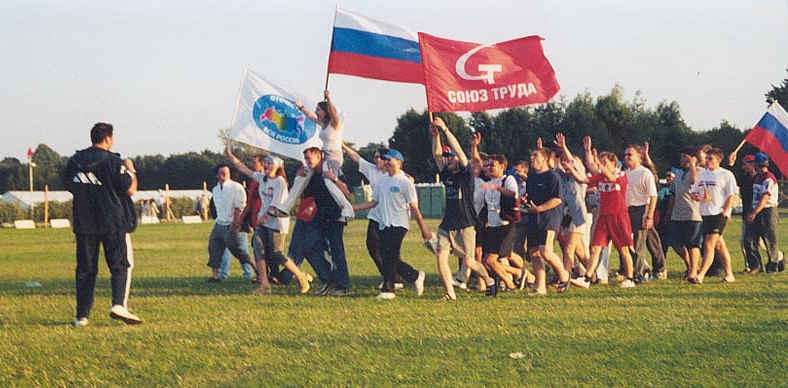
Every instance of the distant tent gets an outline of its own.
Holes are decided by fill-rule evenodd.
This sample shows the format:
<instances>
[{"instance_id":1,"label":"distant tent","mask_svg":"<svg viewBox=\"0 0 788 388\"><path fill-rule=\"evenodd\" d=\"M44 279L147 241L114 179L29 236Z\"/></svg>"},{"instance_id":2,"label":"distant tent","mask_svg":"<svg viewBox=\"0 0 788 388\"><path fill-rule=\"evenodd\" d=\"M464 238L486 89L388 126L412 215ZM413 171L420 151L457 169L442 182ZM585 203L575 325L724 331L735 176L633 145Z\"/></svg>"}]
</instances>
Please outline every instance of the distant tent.
<instances>
[{"instance_id":1,"label":"distant tent","mask_svg":"<svg viewBox=\"0 0 788 388\"><path fill-rule=\"evenodd\" d=\"M23 209L29 209L31 205L37 206L44 203L44 191L9 191L1 195L0 199L3 202L13 203L18 205ZM157 199L162 198L167 193L163 190L144 190L136 192L132 198L135 202L145 199ZM169 193L171 199L180 198L189 198L196 201L203 193L203 190L170 190ZM72 200L73 196L69 191L49 191L48 198L50 202L64 202ZM212 192L208 191L206 195L210 198Z\"/></svg>"}]
</instances>

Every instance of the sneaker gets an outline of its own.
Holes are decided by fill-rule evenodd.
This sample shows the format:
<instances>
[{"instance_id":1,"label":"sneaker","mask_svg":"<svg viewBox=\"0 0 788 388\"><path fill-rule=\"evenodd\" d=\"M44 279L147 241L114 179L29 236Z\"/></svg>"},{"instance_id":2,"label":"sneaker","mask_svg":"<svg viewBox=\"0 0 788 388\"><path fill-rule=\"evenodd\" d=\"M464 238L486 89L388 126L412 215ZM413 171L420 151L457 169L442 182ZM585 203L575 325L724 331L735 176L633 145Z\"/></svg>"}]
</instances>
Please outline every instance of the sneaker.
<instances>
[{"instance_id":1,"label":"sneaker","mask_svg":"<svg viewBox=\"0 0 788 388\"><path fill-rule=\"evenodd\" d=\"M569 280L572 284L578 287L584 288L586 289L590 287L591 283L585 276L582 277Z\"/></svg>"},{"instance_id":2,"label":"sneaker","mask_svg":"<svg viewBox=\"0 0 788 388\"><path fill-rule=\"evenodd\" d=\"M630 288L635 287L635 282L631 279L627 279L622 282L619 285L620 288Z\"/></svg>"},{"instance_id":3,"label":"sneaker","mask_svg":"<svg viewBox=\"0 0 788 388\"><path fill-rule=\"evenodd\" d=\"M75 327L84 327L88 325L88 319L85 317L81 317L83 318L75 319L72 323L72 325Z\"/></svg>"},{"instance_id":4,"label":"sneaker","mask_svg":"<svg viewBox=\"0 0 788 388\"><path fill-rule=\"evenodd\" d=\"M599 278L601 279L598 279L598 284L603 285L607 285L609 284L609 280L607 278L603 279Z\"/></svg>"},{"instance_id":5,"label":"sneaker","mask_svg":"<svg viewBox=\"0 0 788 388\"><path fill-rule=\"evenodd\" d=\"M342 297L350 295L350 292L346 289L337 289L333 290L334 291L330 293L331 296L338 297Z\"/></svg>"},{"instance_id":6,"label":"sneaker","mask_svg":"<svg viewBox=\"0 0 788 388\"><path fill-rule=\"evenodd\" d=\"M426 275L424 271L420 271L419 270L417 279L414 282L414 288L416 296L420 296L423 294L424 290L424 284Z\"/></svg>"},{"instance_id":7,"label":"sneaker","mask_svg":"<svg viewBox=\"0 0 788 388\"><path fill-rule=\"evenodd\" d=\"M404 283L399 282L395 282L394 285L395 290L402 289L404 288ZM382 289L382 286L381 287Z\"/></svg>"},{"instance_id":8,"label":"sneaker","mask_svg":"<svg viewBox=\"0 0 788 388\"><path fill-rule=\"evenodd\" d=\"M131 313L123 306L119 305L113 305L110 311L110 317L114 319L120 320L127 324L139 324L143 322L142 319Z\"/></svg>"},{"instance_id":9,"label":"sneaker","mask_svg":"<svg viewBox=\"0 0 788 388\"><path fill-rule=\"evenodd\" d=\"M324 296L328 295L332 288L332 286L330 283L326 283L322 285L316 290L316 294L320 296Z\"/></svg>"},{"instance_id":10,"label":"sneaker","mask_svg":"<svg viewBox=\"0 0 788 388\"><path fill-rule=\"evenodd\" d=\"M658 272L656 278L659 280L666 280L668 279L668 275L666 270L665 270Z\"/></svg>"},{"instance_id":11,"label":"sneaker","mask_svg":"<svg viewBox=\"0 0 788 388\"><path fill-rule=\"evenodd\" d=\"M374 298L382 300L390 300L396 298L396 294L392 292L382 292Z\"/></svg>"}]
</instances>

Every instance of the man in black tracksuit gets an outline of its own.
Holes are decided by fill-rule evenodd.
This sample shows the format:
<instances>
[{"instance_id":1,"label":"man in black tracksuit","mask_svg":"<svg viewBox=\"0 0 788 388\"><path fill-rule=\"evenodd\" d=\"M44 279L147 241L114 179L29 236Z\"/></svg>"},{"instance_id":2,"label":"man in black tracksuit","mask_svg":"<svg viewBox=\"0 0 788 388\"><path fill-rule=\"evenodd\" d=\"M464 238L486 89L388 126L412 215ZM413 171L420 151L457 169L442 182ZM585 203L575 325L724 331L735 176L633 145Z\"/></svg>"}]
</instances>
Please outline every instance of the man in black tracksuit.
<instances>
[{"instance_id":1,"label":"man in black tracksuit","mask_svg":"<svg viewBox=\"0 0 788 388\"><path fill-rule=\"evenodd\" d=\"M95 283L98 267L99 245L103 245L106 261L111 273L112 301L110 316L130 324L142 323L141 319L127 311L126 306L130 262L127 256L126 234L134 229L136 216L130 197L137 190L137 180L133 164L130 159L121 160L118 154L109 151L114 142L112 125L104 123L96 123L91 131L92 146L76 153L69 160L63 176L64 185L73 195L73 230L76 240L76 254L77 258L76 279L77 308L74 326L85 326L92 307Z\"/></svg>"}]
</instances>

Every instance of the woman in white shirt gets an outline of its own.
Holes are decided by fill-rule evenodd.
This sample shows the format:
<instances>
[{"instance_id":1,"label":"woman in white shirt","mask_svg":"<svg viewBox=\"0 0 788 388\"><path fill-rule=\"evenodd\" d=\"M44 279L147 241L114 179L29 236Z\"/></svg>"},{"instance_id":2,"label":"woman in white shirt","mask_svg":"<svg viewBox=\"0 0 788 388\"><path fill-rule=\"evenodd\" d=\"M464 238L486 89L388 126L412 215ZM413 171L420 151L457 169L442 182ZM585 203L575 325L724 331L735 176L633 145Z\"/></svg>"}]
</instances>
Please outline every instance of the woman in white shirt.
<instances>
[{"instance_id":1,"label":"woman in white shirt","mask_svg":"<svg viewBox=\"0 0 788 388\"><path fill-rule=\"evenodd\" d=\"M299 283L300 293L304 294L308 292L311 286L312 277L302 272L294 262L283 253L285 236L289 228L289 216L278 217L269 213L274 203L282 202L287 198L288 190L283 159L270 155L263 158L263 173L252 171L233 155L228 144L226 154L240 172L258 182L261 205L257 218L252 244L257 268L259 274L257 282L259 286L256 292L262 295L270 291L270 286L268 282L268 265L282 265L294 275Z\"/></svg>"},{"instance_id":2,"label":"woman in white shirt","mask_svg":"<svg viewBox=\"0 0 788 388\"><path fill-rule=\"evenodd\" d=\"M342 144L343 146L342 133L343 123L339 115L336 107L331 100L329 91L325 89L324 94L325 100L318 103L314 113L304 109L304 104L300 101L296 101L296 105L301 112L308 118L316 123L320 128L319 136L322 142L322 150L324 154L324 158L325 166L329 169L337 176L341 176L341 167L343 163Z\"/></svg>"},{"instance_id":3,"label":"woman in white shirt","mask_svg":"<svg viewBox=\"0 0 788 388\"><path fill-rule=\"evenodd\" d=\"M702 171L698 176L696 189L693 198L700 202L700 211L703 221L702 227L704 235L703 252L703 263L698 273L689 275L688 280L693 283L701 284L714 259L716 246L720 254L726 274L723 280L725 282L731 282L735 281L731 265L731 258L722 234L725 226L730 217L734 198L738 195L738 187L734 176L730 171L720 167L720 162L723 158L723 152L718 148L713 148L706 153L706 165L707 169Z\"/></svg>"}]
</instances>

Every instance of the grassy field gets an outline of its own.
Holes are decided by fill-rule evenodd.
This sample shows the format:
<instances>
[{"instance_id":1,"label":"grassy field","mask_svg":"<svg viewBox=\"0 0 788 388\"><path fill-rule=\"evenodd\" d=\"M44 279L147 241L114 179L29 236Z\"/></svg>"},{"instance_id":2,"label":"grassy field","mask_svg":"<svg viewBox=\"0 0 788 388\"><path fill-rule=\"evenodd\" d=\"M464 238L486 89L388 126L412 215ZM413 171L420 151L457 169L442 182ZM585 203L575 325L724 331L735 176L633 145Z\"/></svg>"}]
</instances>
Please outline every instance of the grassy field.
<instances>
[{"instance_id":1,"label":"grassy field","mask_svg":"<svg viewBox=\"0 0 788 388\"><path fill-rule=\"evenodd\" d=\"M74 239L69 230L0 231L0 386L423 386L781 386L787 386L785 367L788 344L788 278L787 274L749 276L741 273L743 266L739 248L733 249L737 282L725 285L710 277L701 288L679 280L684 267L672 252L668 259L670 279L623 291L612 284L585 290L573 288L566 294L531 299L520 292L506 293L495 299L461 291L455 304L437 301L444 292L438 282L434 260L421 246L417 232L408 233L403 258L428 273L426 294L419 299L407 288L393 302L372 299L379 277L364 247L365 222L355 221L345 231L353 295L345 298L297 296L295 286L275 289L274 294L261 297L252 294L253 286L242 279L238 263L234 261L232 279L219 284L207 284L206 247L210 224L141 226L134 236L136 262L130 307L147 321L141 326L126 326L109 318L109 284L107 266L101 264L95 305L88 328L71 328L74 310ZM738 247L739 223L725 230L729 246ZM779 237L787 245L788 234L783 224ZM42 287L24 287L27 281L41 282Z\"/></svg>"}]
</instances>

